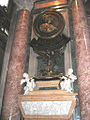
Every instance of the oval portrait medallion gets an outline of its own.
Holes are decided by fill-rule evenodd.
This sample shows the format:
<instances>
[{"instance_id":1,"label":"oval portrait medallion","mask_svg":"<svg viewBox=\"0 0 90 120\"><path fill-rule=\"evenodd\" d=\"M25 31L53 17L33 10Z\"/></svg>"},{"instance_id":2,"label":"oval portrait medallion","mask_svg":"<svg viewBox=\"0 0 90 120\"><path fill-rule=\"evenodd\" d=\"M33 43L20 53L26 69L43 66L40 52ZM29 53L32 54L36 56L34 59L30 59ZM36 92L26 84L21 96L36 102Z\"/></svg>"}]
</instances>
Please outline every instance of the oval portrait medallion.
<instances>
[{"instance_id":1,"label":"oval portrait medallion","mask_svg":"<svg viewBox=\"0 0 90 120\"><path fill-rule=\"evenodd\" d=\"M65 22L62 14L59 12L52 10L54 11L46 11L40 14L35 18L33 26L35 34L39 37L43 39L50 39L55 37L62 32L65 26Z\"/></svg>"}]
</instances>

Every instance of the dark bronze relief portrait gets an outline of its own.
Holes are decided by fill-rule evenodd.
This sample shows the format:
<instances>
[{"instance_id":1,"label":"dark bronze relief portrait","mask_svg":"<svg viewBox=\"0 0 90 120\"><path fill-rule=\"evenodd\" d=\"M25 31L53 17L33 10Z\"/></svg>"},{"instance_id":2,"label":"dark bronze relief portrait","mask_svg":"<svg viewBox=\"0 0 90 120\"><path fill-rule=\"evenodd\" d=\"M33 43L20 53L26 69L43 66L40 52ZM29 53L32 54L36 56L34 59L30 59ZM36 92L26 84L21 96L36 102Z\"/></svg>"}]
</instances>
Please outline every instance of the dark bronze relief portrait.
<instances>
[{"instance_id":1,"label":"dark bronze relief portrait","mask_svg":"<svg viewBox=\"0 0 90 120\"><path fill-rule=\"evenodd\" d=\"M46 11L44 12L43 12L37 16L35 20L34 21L33 27L34 29L35 34L39 37L43 39L50 39L55 37L63 31L65 24L64 19L61 13L56 11Z\"/></svg>"}]
</instances>

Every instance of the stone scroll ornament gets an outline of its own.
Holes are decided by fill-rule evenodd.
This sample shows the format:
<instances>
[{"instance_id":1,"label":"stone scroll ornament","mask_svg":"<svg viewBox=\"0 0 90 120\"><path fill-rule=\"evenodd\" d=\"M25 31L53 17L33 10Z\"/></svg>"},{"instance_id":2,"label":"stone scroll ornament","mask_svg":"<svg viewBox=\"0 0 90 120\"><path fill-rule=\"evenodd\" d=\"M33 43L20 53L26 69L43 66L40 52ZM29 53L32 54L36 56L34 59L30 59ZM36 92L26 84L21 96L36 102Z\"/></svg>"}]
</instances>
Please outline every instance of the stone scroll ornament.
<instances>
[{"instance_id":1,"label":"stone scroll ornament","mask_svg":"<svg viewBox=\"0 0 90 120\"><path fill-rule=\"evenodd\" d=\"M66 75L61 77L61 81L59 85L60 85L61 90L65 90L69 93L75 92L74 91L73 87L73 83L77 78L73 73L73 69L71 68L68 69L68 74Z\"/></svg>"},{"instance_id":2,"label":"stone scroll ornament","mask_svg":"<svg viewBox=\"0 0 90 120\"><path fill-rule=\"evenodd\" d=\"M28 73L24 73L23 75L23 79L22 79L20 84L22 85L22 84L26 83L25 87L24 88L24 95L27 95L31 92L29 91L34 91L36 88L36 84L34 80L34 78L29 76Z\"/></svg>"}]
</instances>

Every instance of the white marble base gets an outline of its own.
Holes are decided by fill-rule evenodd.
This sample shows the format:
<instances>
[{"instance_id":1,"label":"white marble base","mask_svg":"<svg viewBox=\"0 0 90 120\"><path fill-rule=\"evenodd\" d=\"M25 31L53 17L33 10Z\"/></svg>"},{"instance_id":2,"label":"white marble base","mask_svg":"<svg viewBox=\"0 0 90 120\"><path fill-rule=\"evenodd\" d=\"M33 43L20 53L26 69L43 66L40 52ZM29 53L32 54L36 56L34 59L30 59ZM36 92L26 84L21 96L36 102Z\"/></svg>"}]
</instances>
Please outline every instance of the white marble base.
<instances>
[{"instance_id":1,"label":"white marble base","mask_svg":"<svg viewBox=\"0 0 90 120\"><path fill-rule=\"evenodd\" d=\"M69 113L70 108L72 103L72 101L25 101L21 102L22 107L24 111L25 115L68 115Z\"/></svg>"}]
</instances>

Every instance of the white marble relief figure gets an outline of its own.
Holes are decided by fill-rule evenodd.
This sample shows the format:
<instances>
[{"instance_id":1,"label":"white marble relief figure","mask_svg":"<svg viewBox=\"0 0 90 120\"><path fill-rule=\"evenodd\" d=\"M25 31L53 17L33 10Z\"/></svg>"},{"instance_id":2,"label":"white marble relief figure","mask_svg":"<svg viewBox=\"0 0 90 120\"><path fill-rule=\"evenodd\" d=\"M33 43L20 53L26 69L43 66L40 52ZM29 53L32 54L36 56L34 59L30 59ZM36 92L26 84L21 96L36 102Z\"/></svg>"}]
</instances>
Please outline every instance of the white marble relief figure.
<instances>
[{"instance_id":1,"label":"white marble relief figure","mask_svg":"<svg viewBox=\"0 0 90 120\"><path fill-rule=\"evenodd\" d=\"M71 68L68 69L68 74L64 76L61 77L61 81L60 84L61 90L65 90L70 93L72 93L74 91L73 88L73 83L77 78L73 73L73 69Z\"/></svg>"},{"instance_id":2,"label":"white marble relief figure","mask_svg":"<svg viewBox=\"0 0 90 120\"><path fill-rule=\"evenodd\" d=\"M32 76L30 79L30 75L29 77L28 73L24 73L23 75L23 79L22 79L20 84L22 85L22 84L26 82L26 86L24 88L24 95L28 95L30 92L30 91L34 91L36 87L36 84Z\"/></svg>"}]
</instances>

